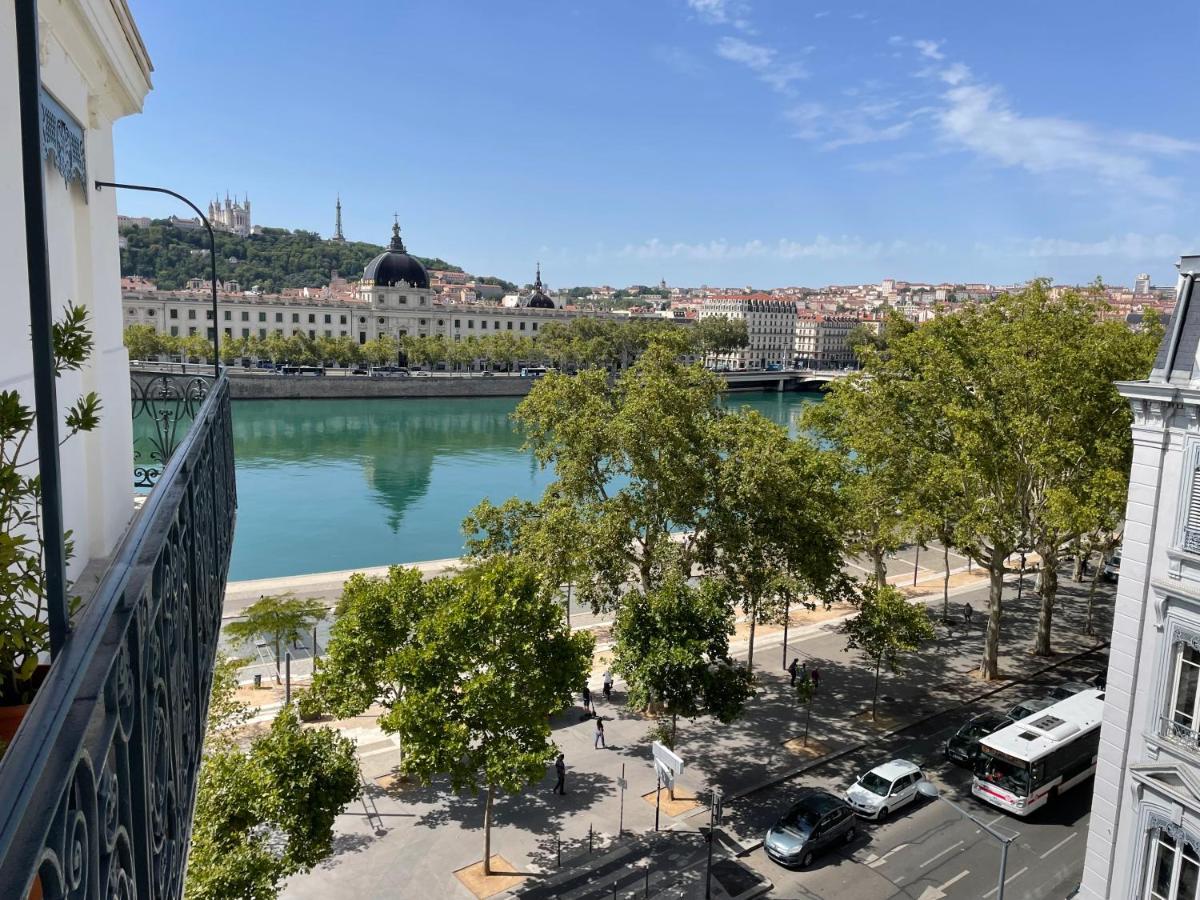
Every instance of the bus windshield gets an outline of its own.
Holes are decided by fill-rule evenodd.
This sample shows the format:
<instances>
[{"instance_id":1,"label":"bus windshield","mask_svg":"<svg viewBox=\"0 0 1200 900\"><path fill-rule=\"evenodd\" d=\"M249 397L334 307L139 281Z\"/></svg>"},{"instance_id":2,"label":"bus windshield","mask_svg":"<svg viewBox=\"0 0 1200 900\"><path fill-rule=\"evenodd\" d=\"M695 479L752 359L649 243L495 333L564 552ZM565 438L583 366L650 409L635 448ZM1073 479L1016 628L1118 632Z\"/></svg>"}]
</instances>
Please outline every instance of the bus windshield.
<instances>
[{"instance_id":1,"label":"bus windshield","mask_svg":"<svg viewBox=\"0 0 1200 900\"><path fill-rule=\"evenodd\" d=\"M980 779L1003 789L1017 796L1024 797L1029 795L1029 770L1026 764L997 758L989 754L984 750L980 755L976 763L975 776Z\"/></svg>"}]
</instances>

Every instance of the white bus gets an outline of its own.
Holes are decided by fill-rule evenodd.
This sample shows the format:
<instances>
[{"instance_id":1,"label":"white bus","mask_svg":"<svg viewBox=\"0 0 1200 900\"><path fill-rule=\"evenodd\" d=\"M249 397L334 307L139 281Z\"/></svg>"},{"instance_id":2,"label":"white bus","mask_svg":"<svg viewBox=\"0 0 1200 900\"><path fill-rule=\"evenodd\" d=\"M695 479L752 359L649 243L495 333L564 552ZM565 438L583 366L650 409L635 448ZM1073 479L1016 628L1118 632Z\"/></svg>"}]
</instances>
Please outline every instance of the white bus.
<instances>
[{"instance_id":1,"label":"white bus","mask_svg":"<svg viewBox=\"0 0 1200 900\"><path fill-rule=\"evenodd\" d=\"M1060 701L981 739L972 788L974 796L1013 814L1024 816L1046 804L1053 797L1086 779L1095 772L1103 711L1103 691L1089 689Z\"/></svg>"}]
</instances>

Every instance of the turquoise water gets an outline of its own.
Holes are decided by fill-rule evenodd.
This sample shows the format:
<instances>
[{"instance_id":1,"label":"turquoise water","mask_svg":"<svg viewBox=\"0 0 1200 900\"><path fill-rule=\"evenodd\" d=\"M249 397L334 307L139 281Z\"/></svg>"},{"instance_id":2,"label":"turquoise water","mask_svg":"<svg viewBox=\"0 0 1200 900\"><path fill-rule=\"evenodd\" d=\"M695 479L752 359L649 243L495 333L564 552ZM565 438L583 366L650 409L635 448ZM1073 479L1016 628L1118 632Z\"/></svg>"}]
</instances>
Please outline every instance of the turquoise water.
<instances>
[{"instance_id":1,"label":"turquoise water","mask_svg":"<svg viewBox=\"0 0 1200 900\"><path fill-rule=\"evenodd\" d=\"M415 399L235 401L233 415L239 507L230 574L232 580L274 577L461 556L462 549L461 519L485 496L498 503L512 495L536 499L551 479L521 447L521 437L509 418L519 398L482 398L474 399ZM819 400L819 395L791 393L732 394L729 404L748 406L793 430L802 406Z\"/></svg>"}]
</instances>

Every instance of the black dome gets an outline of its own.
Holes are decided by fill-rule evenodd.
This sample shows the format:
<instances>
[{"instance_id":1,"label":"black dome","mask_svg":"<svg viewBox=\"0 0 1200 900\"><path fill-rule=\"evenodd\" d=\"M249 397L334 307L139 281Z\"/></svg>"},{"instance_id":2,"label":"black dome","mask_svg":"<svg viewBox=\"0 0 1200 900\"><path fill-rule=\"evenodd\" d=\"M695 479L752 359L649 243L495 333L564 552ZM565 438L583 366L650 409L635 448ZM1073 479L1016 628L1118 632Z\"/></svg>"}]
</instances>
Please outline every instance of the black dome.
<instances>
[{"instance_id":1,"label":"black dome","mask_svg":"<svg viewBox=\"0 0 1200 900\"><path fill-rule=\"evenodd\" d=\"M371 260L364 269L363 280L382 286L394 286L402 282L416 288L429 288L429 278L424 266L416 259L407 253L400 236L398 223L394 224L392 240L388 249Z\"/></svg>"},{"instance_id":2,"label":"black dome","mask_svg":"<svg viewBox=\"0 0 1200 900\"><path fill-rule=\"evenodd\" d=\"M532 293L525 304L526 308L551 309L556 309L554 302L545 294L540 275L540 261L537 267L537 273Z\"/></svg>"}]
</instances>

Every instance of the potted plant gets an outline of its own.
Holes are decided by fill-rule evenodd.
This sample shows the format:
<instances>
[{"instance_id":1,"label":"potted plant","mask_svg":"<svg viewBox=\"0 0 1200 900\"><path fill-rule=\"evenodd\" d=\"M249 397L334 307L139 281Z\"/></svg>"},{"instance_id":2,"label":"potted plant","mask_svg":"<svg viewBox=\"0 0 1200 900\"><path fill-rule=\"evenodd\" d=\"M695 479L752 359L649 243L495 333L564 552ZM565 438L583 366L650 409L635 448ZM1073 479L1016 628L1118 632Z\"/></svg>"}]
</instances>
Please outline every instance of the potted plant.
<instances>
[{"instance_id":1,"label":"potted plant","mask_svg":"<svg viewBox=\"0 0 1200 900\"><path fill-rule=\"evenodd\" d=\"M30 438L36 434L34 413L15 390L0 391L0 636L0 741L10 741L48 670L49 626L46 606L47 586L41 512L41 486L36 459L25 452L35 441ZM86 308L67 303L62 320L53 326L54 375L80 369L91 355L94 340L88 327ZM61 442L80 432L93 430L99 423L100 400L94 391L80 398L67 409ZM67 560L71 558L72 544L69 531L65 536ZM80 600L71 598L71 613Z\"/></svg>"}]
</instances>

